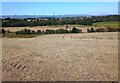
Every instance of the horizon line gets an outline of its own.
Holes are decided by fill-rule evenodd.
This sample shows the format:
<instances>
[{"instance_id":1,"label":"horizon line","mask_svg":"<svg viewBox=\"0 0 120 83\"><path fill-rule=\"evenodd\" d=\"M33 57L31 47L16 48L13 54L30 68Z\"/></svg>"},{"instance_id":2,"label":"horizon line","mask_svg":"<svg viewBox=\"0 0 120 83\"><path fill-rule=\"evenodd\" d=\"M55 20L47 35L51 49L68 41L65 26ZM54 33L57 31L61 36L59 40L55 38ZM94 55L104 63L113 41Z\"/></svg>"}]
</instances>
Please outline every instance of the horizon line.
<instances>
[{"instance_id":1,"label":"horizon line","mask_svg":"<svg viewBox=\"0 0 120 83\"><path fill-rule=\"evenodd\" d=\"M29 15L36 16L50 16L63 15L120 15L117 13L112 13L110 14L55 14L57 15L49 14L37 14L39 15L31 14L12 14L0 15L1 16L20 16L24 15L25 16L26 15L31 16Z\"/></svg>"}]
</instances>

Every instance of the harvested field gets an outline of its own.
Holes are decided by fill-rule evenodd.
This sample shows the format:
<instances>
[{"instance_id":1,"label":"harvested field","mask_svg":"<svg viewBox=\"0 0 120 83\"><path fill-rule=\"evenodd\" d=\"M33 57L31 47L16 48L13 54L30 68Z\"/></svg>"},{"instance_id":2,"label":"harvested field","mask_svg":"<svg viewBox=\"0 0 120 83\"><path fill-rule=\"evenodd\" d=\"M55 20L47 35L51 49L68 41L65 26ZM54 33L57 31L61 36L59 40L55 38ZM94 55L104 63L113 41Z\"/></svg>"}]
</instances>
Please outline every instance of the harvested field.
<instances>
[{"instance_id":1,"label":"harvested field","mask_svg":"<svg viewBox=\"0 0 120 83\"><path fill-rule=\"evenodd\" d=\"M28 29L36 31L39 30L43 30L50 29L54 30L62 28L62 29L65 28L65 25L61 25L57 26L53 25L55 26L44 26L30 27L2 27L6 30L8 30L13 32L18 31L24 29ZM87 28L90 28L90 26L86 26L74 25L70 25L68 26L72 28L73 27L79 28L77 29L82 29L83 32L87 32ZM91 27L93 27L92 25Z\"/></svg>"},{"instance_id":2,"label":"harvested field","mask_svg":"<svg viewBox=\"0 0 120 83\"><path fill-rule=\"evenodd\" d=\"M105 81L111 81L118 80L118 51L118 33L116 32L110 32L112 33L106 32L108 33L88 33L74 34L70 34L62 35L64 34L45 35L33 38L3 38L2 41L2 71L3 75L2 80L5 81L10 81L8 80L15 81L23 80L25 81L30 80L43 81L77 81L75 80L84 81L100 81L98 80ZM65 37L60 37L63 36Z\"/></svg>"}]
</instances>

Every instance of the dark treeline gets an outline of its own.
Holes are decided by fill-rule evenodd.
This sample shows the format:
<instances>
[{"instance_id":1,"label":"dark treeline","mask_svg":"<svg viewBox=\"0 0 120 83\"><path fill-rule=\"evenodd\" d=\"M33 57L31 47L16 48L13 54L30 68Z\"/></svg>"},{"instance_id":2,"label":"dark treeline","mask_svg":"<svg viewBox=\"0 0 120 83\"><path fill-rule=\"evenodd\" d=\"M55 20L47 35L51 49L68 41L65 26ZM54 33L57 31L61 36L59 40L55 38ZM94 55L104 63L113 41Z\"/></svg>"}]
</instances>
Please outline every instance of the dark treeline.
<instances>
[{"instance_id":1,"label":"dark treeline","mask_svg":"<svg viewBox=\"0 0 120 83\"><path fill-rule=\"evenodd\" d=\"M51 30L53 29L39 30L36 31L28 29L23 29L15 32L15 33L16 34L41 34L39 35L46 34L62 34L75 33L82 33L82 30L80 29L78 29L74 27L70 30L64 29ZM88 28L87 31L88 33L101 32L120 32L120 28L116 28L108 27L106 28L96 28L98 29L92 28ZM3 35L5 34L14 33L14 32L12 32L8 30L0 29L0 34L4 34Z\"/></svg>"},{"instance_id":2,"label":"dark treeline","mask_svg":"<svg viewBox=\"0 0 120 83\"><path fill-rule=\"evenodd\" d=\"M53 17L49 18L51 17L37 18L26 18L22 19L8 18L2 19L2 27L23 27L27 26L31 27L36 26L40 26L55 25L60 25L71 24L86 25L92 25L94 23L99 22L114 21L119 21L119 15L110 15L106 16L98 16L84 17L73 17L59 18L51 18Z\"/></svg>"},{"instance_id":3,"label":"dark treeline","mask_svg":"<svg viewBox=\"0 0 120 83\"><path fill-rule=\"evenodd\" d=\"M89 29L88 27L87 31L88 33L99 32L120 32L120 28L116 28L109 27L105 28L100 28L96 29L92 28Z\"/></svg>"},{"instance_id":4,"label":"dark treeline","mask_svg":"<svg viewBox=\"0 0 120 83\"><path fill-rule=\"evenodd\" d=\"M25 29L18 31L14 32L17 34L58 34L71 33L82 33L82 30L80 29L78 29L74 27L70 30L60 29L55 30L47 29L45 31L43 30L44 31L40 30L34 31L29 29Z\"/></svg>"},{"instance_id":5,"label":"dark treeline","mask_svg":"<svg viewBox=\"0 0 120 83\"><path fill-rule=\"evenodd\" d=\"M74 27L70 30L62 29L53 30L49 29L43 30L38 30L36 31L28 29L24 29L14 32L12 32L8 30L0 29L0 34L2 34L2 37L6 37L13 38L11 37L15 38L13 37L26 38L31 38L39 35L52 34L62 34L77 33L82 33L82 30L80 29L78 29ZM98 28L96 29L92 28L88 28L87 31L88 33L103 32L120 32L120 28L116 28L108 27L106 28Z\"/></svg>"},{"instance_id":6,"label":"dark treeline","mask_svg":"<svg viewBox=\"0 0 120 83\"><path fill-rule=\"evenodd\" d=\"M26 29L20 30L15 32L15 34L42 34L40 35L45 34L58 34L71 33L82 33L82 30L80 29L78 29L74 27L70 30L62 29L53 30L49 29L47 29L44 31L45 30L41 30L33 31L35 30ZM4 29L0 29L1 34L7 34L12 33L14 32L6 31Z\"/></svg>"}]
</instances>

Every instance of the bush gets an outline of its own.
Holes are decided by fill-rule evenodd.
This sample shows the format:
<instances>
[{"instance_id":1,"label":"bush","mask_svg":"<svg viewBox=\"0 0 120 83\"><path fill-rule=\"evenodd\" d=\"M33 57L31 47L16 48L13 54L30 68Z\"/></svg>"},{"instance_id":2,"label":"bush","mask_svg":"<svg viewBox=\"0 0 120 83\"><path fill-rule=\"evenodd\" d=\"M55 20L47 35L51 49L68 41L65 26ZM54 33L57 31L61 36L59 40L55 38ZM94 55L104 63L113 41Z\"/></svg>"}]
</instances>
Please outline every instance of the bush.
<instances>
[{"instance_id":1,"label":"bush","mask_svg":"<svg viewBox=\"0 0 120 83\"><path fill-rule=\"evenodd\" d=\"M78 29L74 27L73 29L69 31L70 30L60 29L54 30L46 29L46 31L42 30L44 31L39 30L38 29L36 33L35 31L29 29L25 29L18 31L14 32L17 34L56 34L69 33L79 33L83 31L80 29Z\"/></svg>"},{"instance_id":2,"label":"bush","mask_svg":"<svg viewBox=\"0 0 120 83\"><path fill-rule=\"evenodd\" d=\"M87 30L88 34L90 31L88 28Z\"/></svg>"},{"instance_id":3,"label":"bush","mask_svg":"<svg viewBox=\"0 0 120 83\"><path fill-rule=\"evenodd\" d=\"M0 34L5 34L6 32L4 29L0 29Z\"/></svg>"},{"instance_id":4,"label":"bush","mask_svg":"<svg viewBox=\"0 0 120 83\"><path fill-rule=\"evenodd\" d=\"M66 33L70 32L68 30L60 29L59 29L54 32L57 34Z\"/></svg>"},{"instance_id":5,"label":"bush","mask_svg":"<svg viewBox=\"0 0 120 83\"><path fill-rule=\"evenodd\" d=\"M36 32L32 30L30 34L38 34Z\"/></svg>"},{"instance_id":6,"label":"bush","mask_svg":"<svg viewBox=\"0 0 120 83\"><path fill-rule=\"evenodd\" d=\"M119 31L117 32L120 32L120 28L116 29Z\"/></svg>"},{"instance_id":7,"label":"bush","mask_svg":"<svg viewBox=\"0 0 120 83\"><path fill-rule=\"evenodd\" d=\"M96 29L95 32L105 32L105 29L103 28L98 28L100 29Z\"/></svg>"},{"instance_id":8,"label":"bush","mask_svg":"<svg viewBox=\"0 0 120 83\"><path fill-rule=\"evenodd\" d=\"M47 29L45 32L45 34L54 34L56 32L53 30Z\"/></svg>"},{"instance_id":9,"label":"bush","mask_svg":"<svg viewBox=\"0 0 120 83\"><path fill-rule=\"evenodd\" d=\"M37 30L37 34L41 34L42 33L41 30Z\"/></svg>"},{"instance_id":10,"label":"bush","mask_svg":"<svg viewBox=\"0 0 120 83\"><path fill-rule=\"evenodd\" d=\"M117 28L107 27L106 31L109 32L114 32L118 31Z\"/></svg>"},{"instance_id":11,"label":"bush","mask_svg":"<svg viewBox=\"0 0 120 83\"><path fill-rule=\"evenodd\" d=\"M71 32L74 33L79 33L83 31L79 29L78 29L74 27L73 27Z\"/></svg>"},{"instance_id":12,"label":"bush","mask_svg":"<svg viewBox=\"0 0 120 83\"><path fill-rule=\"evenodd\" d=\"M88 31L86 32L90 33L95 32L94 28L91 28L86 30Z\"/></svg>"},{"instance_id":13,"label":"bush","mask_svg":"<svg viewBox=\"0 0 120 83\"><path fill-rule=\"evenodd\" d=\"M119 32L120 30L120 28L116 28L109 27L105 28L94 29L96 30L92 29L94 28L88 29L87 30L88 33L95 32Z\"/></svg>"},{"instance_id":14,"label":"bush","mask_svg":"<svg viewBox=\"0 0 120 83\"><path fill-rule=\"evenodd\" d=\"M14 33L19 34L35 34L36 32L29 29L22 29L24 30L17 31Z\"/></svg>"}]
</instances>

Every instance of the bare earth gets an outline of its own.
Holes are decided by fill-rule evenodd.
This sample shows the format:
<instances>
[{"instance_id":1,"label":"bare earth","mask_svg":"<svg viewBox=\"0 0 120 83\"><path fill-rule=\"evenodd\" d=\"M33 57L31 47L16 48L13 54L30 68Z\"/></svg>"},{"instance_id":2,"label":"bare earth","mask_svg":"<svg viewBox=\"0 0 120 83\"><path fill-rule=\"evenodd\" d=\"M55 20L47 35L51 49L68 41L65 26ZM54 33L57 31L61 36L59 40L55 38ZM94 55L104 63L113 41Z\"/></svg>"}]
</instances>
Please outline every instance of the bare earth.
<instances>
[{"instance_id":1,"label":"bare earth","mask_svg":"<svg viewBox=\"0 0 120 83\"><path fill-rule=\"evenodd\" d=\"M25 80L48 81L63 81L61 80L68 81L77 81L75 80L84 81L100 81L98 80L106 81L111 80L109 81L118 80L118 33L116 32L112 32L110 33L91 33L71 34L66 34L63 39L60 37L64 34L48 35L46 35L33 38L25 38L27 39L21 38L11 38L13 39L7 38L3 38L2 41L2 74L3 72L2 80L5 81L13 80L16 81L21 80Z\"/></svg>"}]
</instances>

